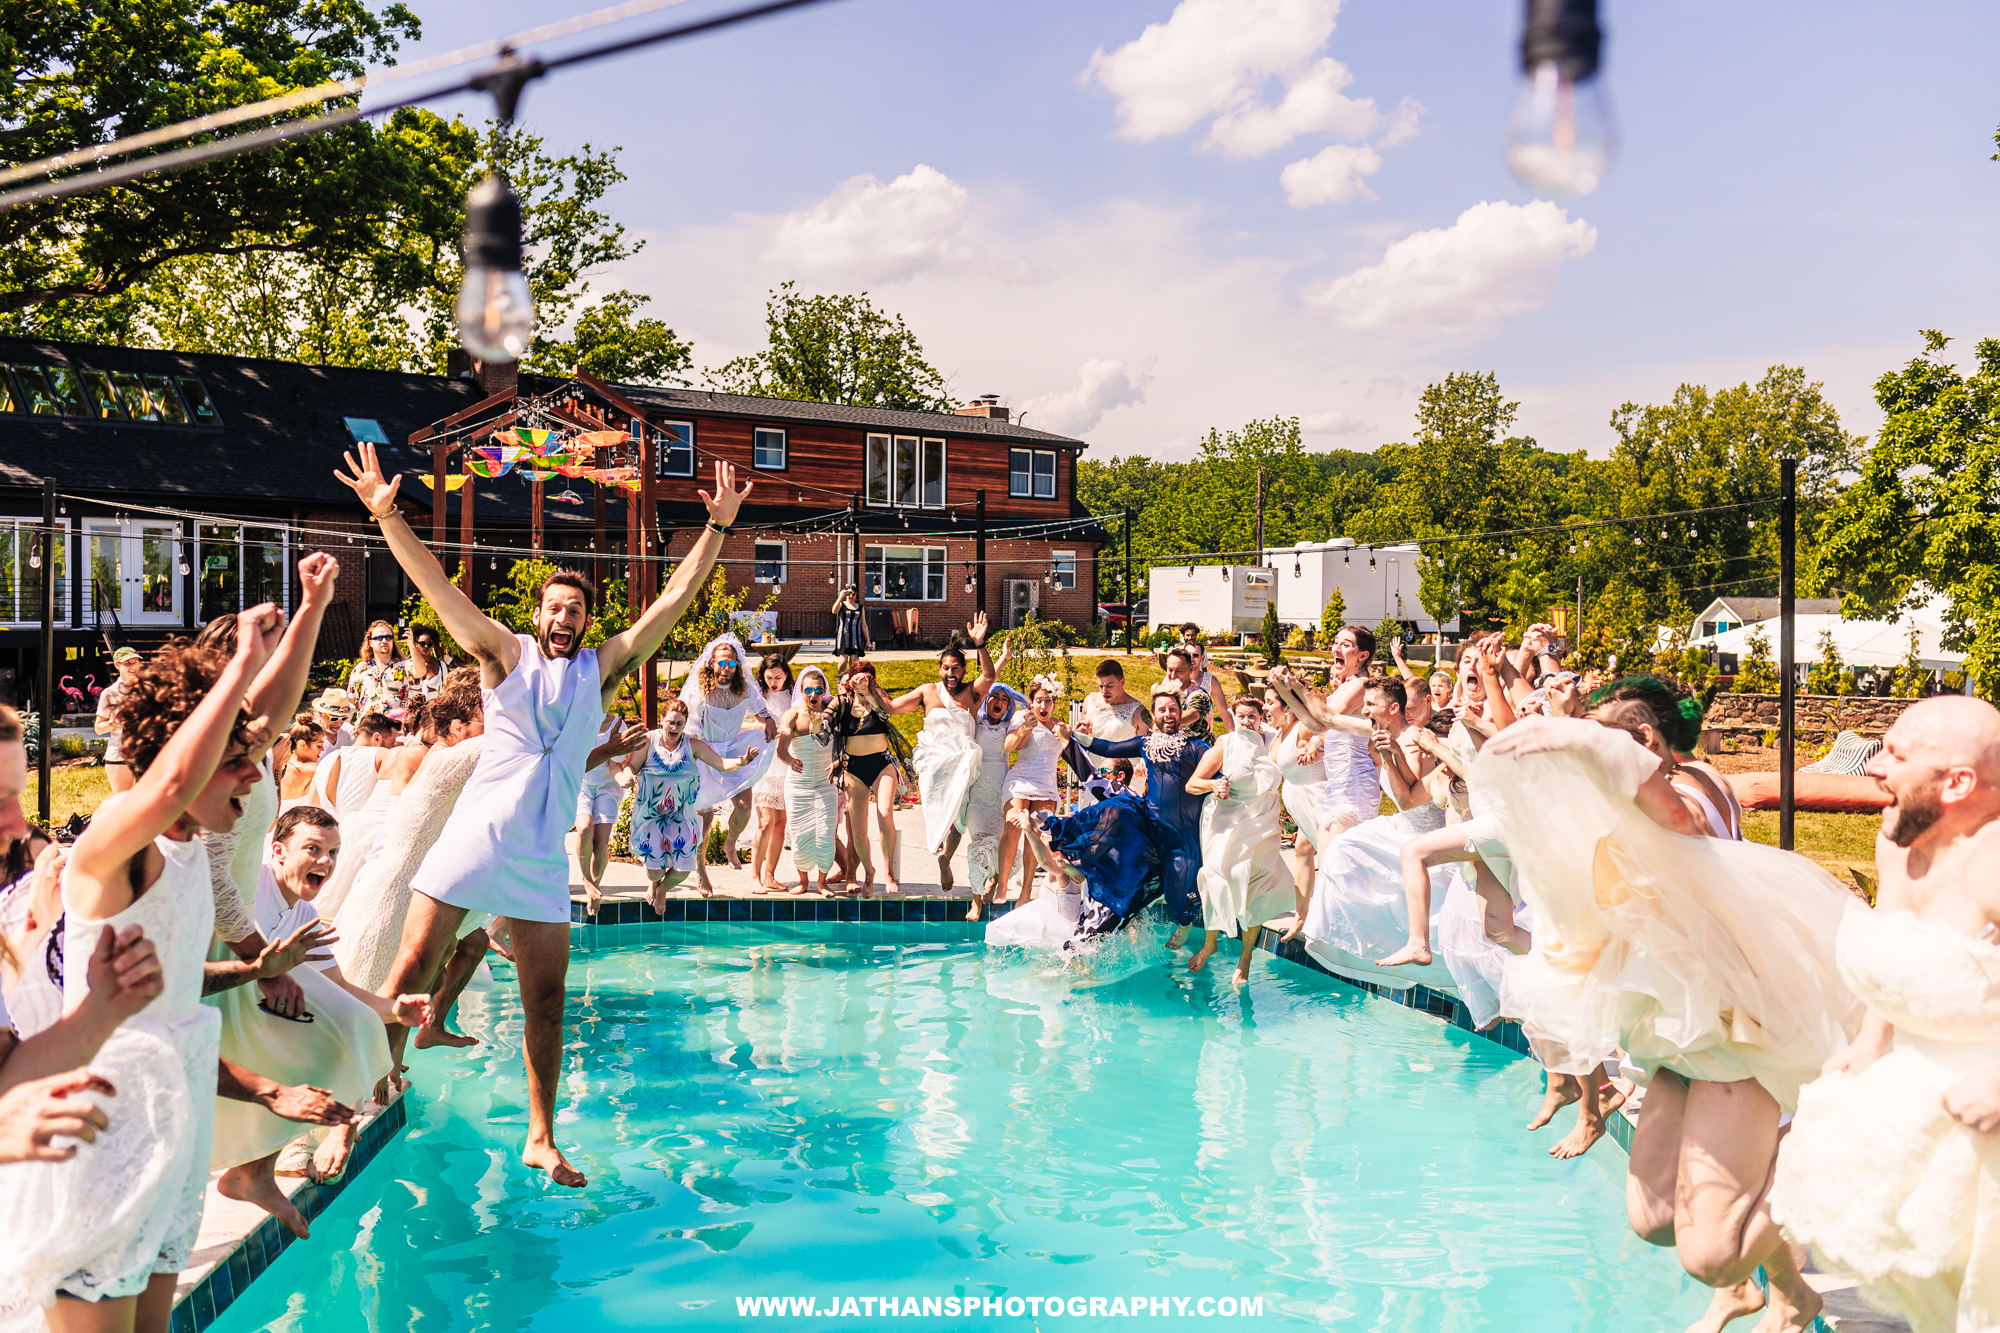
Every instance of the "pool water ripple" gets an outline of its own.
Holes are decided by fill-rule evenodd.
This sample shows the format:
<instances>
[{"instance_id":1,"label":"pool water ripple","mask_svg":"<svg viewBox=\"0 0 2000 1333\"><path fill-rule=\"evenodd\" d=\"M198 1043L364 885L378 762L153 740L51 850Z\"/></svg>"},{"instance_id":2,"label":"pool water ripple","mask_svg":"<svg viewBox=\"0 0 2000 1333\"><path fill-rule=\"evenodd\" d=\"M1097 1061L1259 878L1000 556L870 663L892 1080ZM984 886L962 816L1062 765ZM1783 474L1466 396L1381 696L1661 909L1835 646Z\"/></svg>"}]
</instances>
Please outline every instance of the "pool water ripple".
<instances>
[{"instance_id":1,"label":"pool water ripple","mask_svg":"<svg viewBox=\"0 0 2000 1333\"><path fill-rule=\"evenodd\" d=\"M1623 1157L1607 1144L1577 1163L1546 1158L1555 1131L1522 1132L1540 1085L1533 1065L1492 1044L1283 962L1261 958L1247 991L1214 976L1155 969L1091 991L1071 992L1022 959L968 941L882 944L880 931L809 940L740 928L668 932L664 943L580 953L572 964L561 1133L592 1185L579 1195L555 1191L517 1161L526 1108L511 974L469 1002L466 1019L485 1044L468 1053L418 1052L411 1128L216 1325L223 1330L549 1329L572 1333L663 1325L877 1325L876 1319L741 1319L736 1297L1100 1295L1262 1298L1261 1325L1389 1330L1586 1330L1683 1325L1701 1311L1706 1293L1623 1227ZM1129 1320L1064 1317L896 1319L904 1327L1117 1327Z\"/></svg>"}]
</instances>

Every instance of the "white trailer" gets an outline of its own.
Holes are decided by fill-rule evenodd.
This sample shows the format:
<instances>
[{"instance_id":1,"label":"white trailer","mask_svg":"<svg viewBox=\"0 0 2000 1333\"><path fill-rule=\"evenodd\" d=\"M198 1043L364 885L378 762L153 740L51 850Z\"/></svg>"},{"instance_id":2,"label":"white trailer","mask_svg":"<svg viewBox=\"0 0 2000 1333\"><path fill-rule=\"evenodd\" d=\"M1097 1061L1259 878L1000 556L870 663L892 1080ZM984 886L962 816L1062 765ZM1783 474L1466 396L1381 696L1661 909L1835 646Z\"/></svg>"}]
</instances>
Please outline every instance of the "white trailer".
<instances>
[{"instance_id":1,"label":"white trailer","mask_svg":"<svg viewBox=\"0 0 2000 1333\"><path fill-rule=\"evenodd\" d=\"M1156 566L1149 571L1149 627L1175 627L1192 622L1205 634L1259 632L1277 575L1273 567L1231 566Z\"/></svg>"},{"instance_id":2,"label":"white trailer","mask_svg":"<svg viewBox=\"0 0 2000 1333\"><path fill-rule=\"evenodd\" d=\"M1344 537L1321 543L1301 543L1291 548L1275 548L1267 553L1277 574L1276 587L1280 622L1296 626L1319 625L1327 602L1337 588L1344 597L1346 622L1372 627L1389 619L1414 623L1418 633L1457 632L1460 623L1455 615L1441 625L1424 610L1419 593L1421 581L1417 566L1421 549L1415 545L1361 546Z\"/></svg>"}]
</instances>

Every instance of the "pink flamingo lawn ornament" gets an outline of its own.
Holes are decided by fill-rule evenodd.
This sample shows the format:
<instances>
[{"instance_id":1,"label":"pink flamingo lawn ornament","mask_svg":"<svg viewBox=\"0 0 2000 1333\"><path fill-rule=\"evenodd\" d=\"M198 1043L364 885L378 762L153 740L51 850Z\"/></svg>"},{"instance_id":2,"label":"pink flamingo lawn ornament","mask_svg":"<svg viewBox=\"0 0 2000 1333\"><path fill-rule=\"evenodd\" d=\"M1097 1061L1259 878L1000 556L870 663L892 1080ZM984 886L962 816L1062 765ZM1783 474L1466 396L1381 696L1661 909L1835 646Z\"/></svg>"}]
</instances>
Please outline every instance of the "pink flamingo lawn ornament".
<instances>
[{"instance_id":1,"label":"pink flamingo lawn ornament","mask_svg":"<svg viewBox=\"0 0 2000 1333\"><path fill-rule=\"evenodd\" d=\"M92 700L96 701L102 694L105 689L95 682L94 674L86 675L86 689Z\"/></svg>"},{"instance_id":2,"label":"pink flamingo lawn ornament","mask_svg":"<svg viewBox=\"0 0 2000 1333\"><path fill-rule=\"evenodd\" d=\"M86 695L72 685L70 675L66 674L59 679L59 684L69 703L71 712L79 712L84 710L88 700Z\"/></svg>"}]
</instances>

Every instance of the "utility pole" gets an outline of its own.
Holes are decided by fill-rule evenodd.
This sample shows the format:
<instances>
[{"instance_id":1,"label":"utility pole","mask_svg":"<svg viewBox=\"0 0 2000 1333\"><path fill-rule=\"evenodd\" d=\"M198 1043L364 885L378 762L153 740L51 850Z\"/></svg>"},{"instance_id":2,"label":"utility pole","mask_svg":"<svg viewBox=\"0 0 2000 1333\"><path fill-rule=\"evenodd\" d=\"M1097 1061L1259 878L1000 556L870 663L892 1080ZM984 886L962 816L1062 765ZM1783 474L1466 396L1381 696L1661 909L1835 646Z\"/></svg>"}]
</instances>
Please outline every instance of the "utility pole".
<instances>
[{"instance_id":1,"label":"utility pole","mask_svg":"<svg viewBox=\"0 0 2000 1333\"><path fill-rule=\"evenodd\" d=\"M1797 461L1792 458L1781 459L1780 680L1779 761L1779 847L1791 851L1794 840L1794 778L1795 726L1794 714L1795 628L1795 537Z\"/></svg>"},{"instance_id":2,"label":"utility pole","mask_svg":"<svg viewBox=\"0 0 2000 1333\"><path fill-rule=\"evenodd\" d=\"M1572 649L1580 642L1583 631L1583 576L1579 573L1576 580L1576 604L1574 634L1570 641Z\"/></svg>"},{"instance_id":3,"label":"utility pole","mask_svg":"<svg viewBox=\"0 0 2000 1333\"><path fill-rule=\"evenodd\" d=\"M639 567L634 571L639 588L640 605L649 607L657 594L657 567L650 558L655 554L654 534L658 516L653 487L656 464L657 442L652 431L642 429L638 449L638 493L628 496L627 511L635 530L635 549ZM656 657L649 657L640 667L641 716L644 726L651 731L659 725L658 670Z\"/></svg>"},{"instance_id":4,"label":"utility pole","mask_svg":"<svg viewBox=\"0 0 2000 1333\"><path fill-rule=\"evenodd\" d=\"M1136 599L1133 588L1131 559L1132 511L1130 505L1123 508L1124 559L1123 578L1127 619L1125 648L1128 654L1133 650L1136 633Z\"/></svg>"},{"instance_id":5,"label":"utility pole","mask_svg":"<svg viewBox=\"0 0 2000 1333\"><path fill-rule=\"evenodd\" d=\"M1265 530L1264 526L1265 472L1263 466L1257 468L1256 519L1255 537L1256 555L1255 564L1261 568L1264 564Z\"/></svg>"},{"instance_id":6,"label":"utility pole","mask_svg":"<svg viewBox=\"0 0 2000 1333\"><path fill-rule=\"evenodd\" d=\"M867 575L862 550L862 497L860 493L853 493L850 503L850 526L856 580L857 606L861 613L864 642L867 642L867 622L866 617L867 595Z\"/></svg>"},{"instance_id":7,"label":"utility pole","mask_svg":"<svg viewBox=\"0 0 2000 1333\"><path fill-rule=\"evenodd\" d=\"M975 491L975 550L976 580L975 611L981 613L987 611L986 491L982 488Z\"/></svg>"},{"instance_id":8,"label":"utility pole","mask_svg":"<svg viewBox=\"0 0 2000 1333\"><path fill-rule=\"evenodd\" d=\"M54 702L56 663L54 630L55 622L56 561L55 557L56 507L55 484L52 476L44 479L40 546L42 614L42 660L39 686L40 746L38 769L38 820L45 830L51 825L51 777L54 722Z\"/></svg>"}]
</instances>

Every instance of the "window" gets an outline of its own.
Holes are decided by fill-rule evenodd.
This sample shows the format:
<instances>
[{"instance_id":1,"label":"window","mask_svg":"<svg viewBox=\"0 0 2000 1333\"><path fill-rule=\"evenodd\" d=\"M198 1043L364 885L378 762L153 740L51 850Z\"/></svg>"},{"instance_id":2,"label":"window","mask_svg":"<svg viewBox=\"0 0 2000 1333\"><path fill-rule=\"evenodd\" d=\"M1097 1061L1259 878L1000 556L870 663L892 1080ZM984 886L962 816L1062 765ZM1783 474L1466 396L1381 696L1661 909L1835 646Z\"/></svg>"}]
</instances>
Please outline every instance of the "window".
<instances>
[{"instance_id":1,"label":"window","mask_svg":"<svg viewBox=\"0 0 2000 1333\"><path fill-rule=\"evenodd\" d=\"M290 604L287 555L288 533L284 528L207 524L198 526L199 620L204 624L218 616L269 601L285 608Z\"/></svg>"},{"instance_id":2,"label":"window","mask_svg":"<svg viewBox=\"0 0 2000 1333\"><path fill-rule=\"evenodd\" d=\"M0 413L20 413L27 410L13 386L12 381L2 368L0 370Z\"/></svg>"},{"instance_id":3,"label":"window","mask_svg":"<svg viewBox=\"0 0 2000 1333\"><path fill-rule=\"evenodd\" d=\"M653 449L656 461L656 475L662 477L693 477L695 473L694 427L691 422L668 421L657 423L651 428ZM635 417L631 423L630 431L635 440L646 424Z\"/></svg>"},{"instance_id":4,"label":"window","mask_svg":"<svg viewBox=\"0 0 2000 1333\"><path fill-rule=\"evenodd\" d=\"M149 399L156 404L165 421L176 424L188 424L188 415L175 392L170 378L163 375L145 375L144 381Z\"/></svg>"},{"instance_id":5,"label":"window","mask_svg":"<svg viewBox=\"0 0 2000 1333\"><path fill-rule=\"evenodd\" d=\"M26 365L11 366L22 393L15 410L40 415L58 415L60 411L55 397L48 386L39 367Z\"/></svg>"},{"instance_id":6,"label":"window","mask_svg":"<svg viewBox=\"0 0 2000 1333\"><path fill-rule=\"evenodd\" d=\"M785 470L787 466L787 434L783 429L758 427L753 429L753 468L768 470Z\"/></svg>"},{"instance_id":7,"label":"window","mask_svg":"<svg viewBox=\"0 0 2000 1333\"><path fill-rule=\"evenodd\" d=\"M760 542L754 544L754 560L753 581L759 583L772 583L781 584L787 582L787 544L783 542Z\"/></svg>"},{"instance_id":8,"label":"window","mask_svg":"<svg viewBox=\"0 0 2000 1333\"><path fill-rule=\"evenodd\" d=\"M39 623L42 613L43 569L33 563L40 550L39 520L32 518L0 519L0 623ZM66 624L69 618L68 531L65 520L57 520L61 528L54 544L55 590L55 624Z\"/></svg>"},{"instance_id":9,"label":"window","mask_svg":"<svg viewBox=\"0 0 2000 1333\"><path fill-rule=\"evenodd\" d=\"M112 374L112 383L119 393L132 420L139 421L157 421L162 419L160 408L151 401L138 375L126 371Z\"/></svg>"},{"instance_id":10,"label":"window","mask_svg":"<svg viewBox=\"0 0 2000 1333\"><path fill-rule=\"evenodd\" d=\"M946 442L941 439L927 439L911 436L868 435L865 453L865 493L869 504L939 508L945 505L946 484Z\"/></svg>"},{"instance_id":11,"label":"window","mask_svg":"<svg viewBox=\"0 0 2000 1333\"><path fill-rule=\"evenodd\" d=\"M103 419L119 420L124 419L126 412L118 391L114 386L110 375L104 371L82 371L82 378L95 405L96 415Z\"/></svg>"},{"instance_id":12,"label":"window","mask_svg":"<svg viewBox=\"0 0 2000 1333\"><path fill-rule=\"evenodd\" d=\"M92 414L84 398L76 371L63 367L49 367L45 369L46 380L57 401L61 414L72 417L86 417Z\"/></svg>"},{"instance_id":13,"label":"window","mask_svg":"<svg viewBox=\"0 0 2000 1333\"><path fill-rule=\"evenodd\" d=\"M1009 496L1051 499L1056 498L1056 455L1053 451L1016 448L1009 451Z\"/></svg>"},{"instance_id":14,"label":"window","mask_svg":"<svg viewBox=\"0 0 2000 1333\"><path fill-rule=\"evenodd\" d=\"M1076 586L1076 557L1073 551L1055 551L1051 553L1052 565L1052 587L1057 590L1073 590Z\"/></svg>"},{"instance_id":15,"label":"window","mask_svg":"<svg viewBox=\"0 0 2000 1333\"><path fill-rule=\"evenodd\" d=\"M944 601L947 567L945 548L869 546L863 549L868 599L891 601Z\"/></svg>"},{"instance_id":16,"label":"window","mask_svg":"<svg viewBox=\"0 0 2000 1333\"><path fill-rule=\"evenodd\" d=\"M219 425L219 416L204 386L198 378L191 376L181 376L176 379L184 402L191 416L192 424L206 426Z\"/></svg>"},{"instance_id":17,"label":"window","mask_svg":"<svg viewBox=\"0 0 2000 1333\"><path fill-rule=\"evenodd\" d=\"M375 419L346 417L343 420L353 442L359 444L364 442L385 445L391 444L387 434Z\"/></svg>"}]
</instances>

